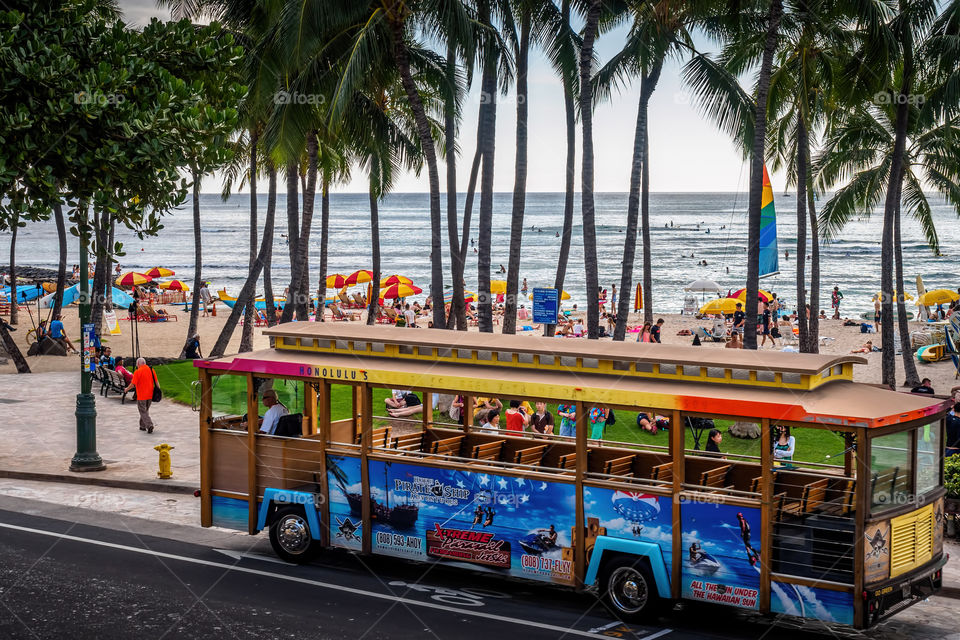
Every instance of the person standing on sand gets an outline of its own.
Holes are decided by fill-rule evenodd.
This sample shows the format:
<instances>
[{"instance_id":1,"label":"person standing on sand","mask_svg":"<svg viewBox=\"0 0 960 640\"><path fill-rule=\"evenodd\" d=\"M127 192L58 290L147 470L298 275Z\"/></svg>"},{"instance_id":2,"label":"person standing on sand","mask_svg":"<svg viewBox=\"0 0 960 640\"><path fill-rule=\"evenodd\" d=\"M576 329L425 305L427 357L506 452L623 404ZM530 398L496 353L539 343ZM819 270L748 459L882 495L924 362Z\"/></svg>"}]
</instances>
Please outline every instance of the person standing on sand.
<instances>
[{"instance_id":1,"label":"person standing on sand","mask_svg":"<svg viewBox=\"0 0 960 640\"><path fill-rule=\"evenodd\" d=\"M208 287L208 282L203 282L199 293L203 306L203 310L202 317L208 317L208 308L212 301L212 297Z\"/></svg>"},{"instance_id":2,"label":"person standing on sand","mask_svg":"<svg viewBox=\"0 0 960 640\"><path fill-rule=\"evenodd\" d=\"M761 347L765 345L768 337L771 339L772 346L776 348L776 340L771 331L771 313L768 302L763 304L762 319L762 338Z\"/></svg>"},{"instance_id":3,"label":"person standing on sand","mask_svg":"<svg viewBox=\"0 0 960 640\"><path fill-rule=\"evenodd\" d=\"M521 292L521 293L526 294L527 294L528 290L527 278L524 278L522 283Z\"/></svg>"},{"instance_id":4,"label":"person standing on sand","mask_svg":"<svg viewBox=\"0 0 960 640\"><path fill-rule=\"evenodd\" d=\"M149 409L152 401L156 379L153 370L146 363L145 359L141 357L136 360L136 368L131 381L124 391L128 392L135 389L135 394L139 416L139 429L148 433L154 432L154 424L149 414Z\"/></svg>"},{"instance_id":5,"label":"person standing on sand","mask_svg":"<svg viewBox=\"0 0 960 640\"><path fill-rule=\"evenodd\" d=\"M841 301L844 297L838 286L835 286L831 295L831 306L833 307L834 311L833 319L840 319L840 312L839 310Z\"/></svg>"},{"instance_id":6,"label":"person standing on sand","mask_svg":"<svg viewBox=\"0 0 960 640\"><path fill-rule=\"evenodd\" d=\"M733 316L733 331L741 334L742 337L744 329L745 314L742 309L742 304L738 302L736 305L736 310Z\"/></svg>"},{"instance_id":7,"label":"person standing on sand","mask_svg":"<svg viewBox=\"0 0 960 640\"><path fill-rule=\"evenodd\" d=\"M878 295L874 299L874 328L876 333L879 333L880 329L881 319L881 305L880 300Z\"/></svg>"}]
</instances>

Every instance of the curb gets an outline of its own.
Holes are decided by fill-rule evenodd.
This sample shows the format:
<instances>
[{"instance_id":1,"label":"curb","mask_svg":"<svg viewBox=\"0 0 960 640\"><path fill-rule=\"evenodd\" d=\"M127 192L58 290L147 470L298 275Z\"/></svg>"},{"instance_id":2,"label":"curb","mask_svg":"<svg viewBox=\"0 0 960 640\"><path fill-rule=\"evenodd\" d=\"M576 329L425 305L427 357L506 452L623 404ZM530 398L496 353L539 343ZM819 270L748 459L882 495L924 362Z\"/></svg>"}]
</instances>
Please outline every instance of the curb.
<instances>
[{"instance_id":1,"label":"curb","mask_svg":"<svg viewBox=\"0 0 960 640\"><path fill-rule=\"evenodd\" d=\"M188 494L192 496L199 487L179 484L162 484L154 482L101 478L82 473L56 474L7 470L0 469L0 478L41 481L48 482L84 485L164 493Z\"/></svg>"}]
</instances>

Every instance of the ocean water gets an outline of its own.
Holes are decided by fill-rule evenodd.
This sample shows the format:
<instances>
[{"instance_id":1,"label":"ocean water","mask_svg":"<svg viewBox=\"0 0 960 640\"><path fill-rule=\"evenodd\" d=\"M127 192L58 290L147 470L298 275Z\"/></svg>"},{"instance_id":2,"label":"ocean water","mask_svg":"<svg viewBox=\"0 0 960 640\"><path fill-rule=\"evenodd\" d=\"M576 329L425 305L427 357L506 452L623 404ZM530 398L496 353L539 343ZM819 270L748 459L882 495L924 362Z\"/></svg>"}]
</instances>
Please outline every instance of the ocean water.
<instances>
[{"instance_id":1,"label":"ocean water","mask_svg":"<svg viewBox=\"0 0 960 640\"><path fill-rule=\"evenodd\" d=\"M746 268L746 193L653 193L650 204L655 312L678 313L683 305L683 285L700 278L716 280L726 290L744 287ZM881 213L851 222L837 239L825 243L821 250L821 306L829 308L831 288L838 284L845 295L843 314L872 310L871 296L880 288ZM235 295L243 284L248 262L248 194L235 195L225 202L216 194L201 195L204 277ZM430 282L430 230L428 194L390 194L380 205L383 274L406 274L427 292ZM922 274L927 289L958 286L957 245L960 240L956 215L949 207L934 200L933 214L937 223L943 257L932 254L917 223L905 217L902 230L906 291L915 293L915 277ZM191 283L195 266L190 199L164 219L160 236L140 240L128 229L116 231L126 254L120 259L123 269L141 270L158 265L176 270L177 277ZM530 287L553 285L559 251L564 197L562 193L532 193L527 196L520 272ZM328 273L347 273L370 266L369 208L366 194L332 194L331 205ZM600 283L607 289L620 282L627 200L626 193L601 193L596 196L597 243ZM796 201L793 194L776 193L780 274L761 281L761 288L776 292L790 303L796 300ZM17 264L52 267L58 258L54 222L30 224L18 234ZM507 266L512 193L497 193L494 198L492 271ZM582 238L578 195L565 289L572 295L571 304L585 302ZM273 268L274 290L281 294L289 280L284 193L278 195ZM315 288L320 245L318 204L311 241L310 264ZM468 290L477 290L477 254L470 248L465 275ZM0 265L9 262L9 234L0 233ZM71 236L68 262L78 263L78 244ZM450 286L445 224L443 238L446 285ZM639 241L633 282L643 276ZM477 209L472 216L471 237L477 239ZM266 208L266 196L259 196L260 224Z\"/></svg>"}]
</instances>

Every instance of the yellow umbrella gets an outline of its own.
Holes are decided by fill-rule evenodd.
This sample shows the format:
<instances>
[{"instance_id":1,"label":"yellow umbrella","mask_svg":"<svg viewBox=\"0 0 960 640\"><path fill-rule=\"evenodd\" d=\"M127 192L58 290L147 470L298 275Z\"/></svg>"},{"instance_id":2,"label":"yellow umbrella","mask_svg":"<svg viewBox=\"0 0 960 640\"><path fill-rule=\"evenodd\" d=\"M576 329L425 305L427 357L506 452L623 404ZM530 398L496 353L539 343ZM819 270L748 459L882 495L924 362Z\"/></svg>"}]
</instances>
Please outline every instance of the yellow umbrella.
<instances>
[{"instance_id":1,"label":"yellow umbrella","mask_svg":"<svg viewBox=\"0 0 960 640\"><path fill-rule=\"evenodd\" d=\"M710 301L701 307L699 311L700 315L721 314L732 314L736 311L736 307L738 303L742 304L740 300L736 298L718 298Z\"/></svg>"},{"instance_id":2,"label":"yellow umbrella","mask_svg":"<svg viewBox=\"0 0 960 640\"><path fill-rule=\"evenodd\" d=\"M502 294L506 293L507 282L503 280L490 280L490 294Z\"/></svg>"},{"instance_id":3,"label":"yellow umbrella","mask_svg":"<svg viewBox=\"0 0 960 640\"><path fill-rule=\"evenodd\" d=\"M941 304L948 304L959 299L960 297L957 292L947 289L936 289L925 293L918 299L918 304L924 306L933 306Z\"/></svg>"},{"instance_id":4,"label":"yellow umbrella","mask_svg":"<svg viewBox=\"0 0 960 640\"><path fill-rule=\"evenodd\" d=\"M152 278L168 277L175 275L174 271L166 268L158 267L153 268L143 273Z\"/></svg>"},{"instance_id":5,"label":"yellow umbrella","mask_svg":"<svg viewBox=\"0 0 960 640\"><path fill-rule=\"evenodd\" d=\"M346 286L346 281L347 277L339 273L335 273L327 276L326 280L326 284L327 288L340 289Z\"/></svg>"},{"instance_id":6,"label":"yellow umbrella","mask_svg":"<svg viewBox=\"0 0 960 640\"><path fill-rule=\"evenodd\" d=\"M746 298L746 289L741 289L733 294L732 298L738 299L741 303L745 302ZM758 294L763 300L765 302L772 300L772 294L766 291L762 290L758 290Z\"/></svg>"},{"instance_id":7,"label":"yellow umbrella","mask_svg":"<svg viewBox=\"0 0 960 640\"><path fill-rule=\"evenodd\" d=\"M570 294L564 290L563 290L561 294L561 300L567 300L571 298ZM533 300L533 295L532 293L527 297L531 300Z\"/></svg>"},{"instance_id":8,"label":"yellow umbrella","mask_svg":"<svg viewBox=\"0 0 960 640\"><path fill-rule=\"evenodd\" d=\"M914 300L914 296L913 296L908 292L904 292L904 300ZM883 296L882 292L877 292L872 299L873 300L879 299L882 300ZM897 292L894 292L895 297Z\"/></svg>"},{"instance_id":9,"label":"yellow umbrella","mask_svg":"<svg viewBox=\"0 0 960 640\"><path fill-rule=\"evenodd\" d=\"M394 275L389 276L381 279L380 283L380 287L384 288L394 284L404 284L409 285L413 282L410 278L403 276L394 274Z\"/></svg>"}]
</instances>

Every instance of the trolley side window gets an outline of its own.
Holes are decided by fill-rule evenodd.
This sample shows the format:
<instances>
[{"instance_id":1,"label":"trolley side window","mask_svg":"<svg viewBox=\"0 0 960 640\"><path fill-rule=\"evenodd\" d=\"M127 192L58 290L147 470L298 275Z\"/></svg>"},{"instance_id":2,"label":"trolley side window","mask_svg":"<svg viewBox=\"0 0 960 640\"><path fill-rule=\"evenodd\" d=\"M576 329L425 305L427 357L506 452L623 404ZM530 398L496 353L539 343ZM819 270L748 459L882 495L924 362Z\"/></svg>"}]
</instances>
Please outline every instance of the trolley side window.
<instances>
[{"instance_id":1,"label":"trolley side window","mask_svg":"<svg viewBox=\"0 0 960 640\"><path fill-rule=\"evenodd\" d=\"M875 513L907 504L911 499L914 466L910 451L910 431L900 432L874 438L871 445L871 470L870 479L871 511Z\"/></svg>"},{"instance_id":2,"label":"trolley side window","mask_svg":"<svg viewBox=\"0 0 960 640\"><path fill-rule=\"evenodd\" d=\"M941 483L941 474L940 476L942 444L940 440L940 422L935 422L918 428L917 433L917 494L922 495L938 487Z\"/></svg>"}]
</instances>

